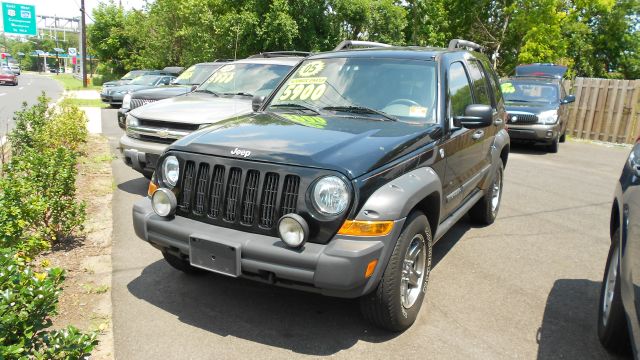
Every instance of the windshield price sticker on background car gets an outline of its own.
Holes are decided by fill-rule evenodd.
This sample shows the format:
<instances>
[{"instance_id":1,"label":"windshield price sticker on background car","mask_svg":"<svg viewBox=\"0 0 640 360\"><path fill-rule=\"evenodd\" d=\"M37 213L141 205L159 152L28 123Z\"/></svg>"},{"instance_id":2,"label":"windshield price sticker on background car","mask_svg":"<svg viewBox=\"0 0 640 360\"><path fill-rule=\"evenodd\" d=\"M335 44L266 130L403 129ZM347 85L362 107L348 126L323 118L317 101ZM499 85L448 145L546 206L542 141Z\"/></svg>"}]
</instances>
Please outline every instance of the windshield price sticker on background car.
<instances>
[{"instance_id":1,"label":"windshield price sticker on background car","mask_svg":"<svg viewBox=\"0 0 640 360\"><path fill-rule=\"evenodd\" d=\"M235 65L226 65L213 74L211 78L209 79L208 83L229 83L233 78L235 74Z\"/></svg>"},{"instance_id":2,"label":"windshield price sticker on background car","mask_svg":"<svg viewBox=\"0 0 640 360\"><path fill-rule=\"evenodd\" d=\"M512 83L506 82L501 84L501 89L503 93L513 93L515 92L515 88Z\"/></svg>"}]
</instances>

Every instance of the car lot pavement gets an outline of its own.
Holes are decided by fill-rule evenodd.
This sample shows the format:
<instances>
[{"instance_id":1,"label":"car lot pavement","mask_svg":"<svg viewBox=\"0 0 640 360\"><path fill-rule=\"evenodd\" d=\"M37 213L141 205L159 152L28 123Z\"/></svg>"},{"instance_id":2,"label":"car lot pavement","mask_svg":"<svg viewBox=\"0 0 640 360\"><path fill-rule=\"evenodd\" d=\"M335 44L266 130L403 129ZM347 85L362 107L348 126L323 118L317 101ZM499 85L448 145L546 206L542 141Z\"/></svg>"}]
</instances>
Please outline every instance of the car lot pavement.
<instances>
[{"instance_id":1,"label":"car lot pavement","mask_svg":"<svg viewBox=\"0 0 640 360\"><path fill-rule=\"evenodd\" d=\"M488 227L473 227L465 218L434 247L434 266L422 311L414 326L402 334L383 333L360 318L356 301L329 298L211 274L193 278L175 271L164 263L159 252L136 237L132 229L131 208L133 203L146 193L147 181L117 159L113 162L116 189L113 200L113 318L116 359L284 358L334 355L341 358L391 358L415 356L436 359L575 359L604 359L611 358L598 344L596 332L596 319L599 290L608 248L608 221L615 182L628 152L627 148L572 142L562 143L559 154L549 154L527 147L513 148L506 170L503 202L496 223ZM102 112L103 129L115 150L121 131L117 126L115 110L105 108Z\"/></svg>"}]
</instances>

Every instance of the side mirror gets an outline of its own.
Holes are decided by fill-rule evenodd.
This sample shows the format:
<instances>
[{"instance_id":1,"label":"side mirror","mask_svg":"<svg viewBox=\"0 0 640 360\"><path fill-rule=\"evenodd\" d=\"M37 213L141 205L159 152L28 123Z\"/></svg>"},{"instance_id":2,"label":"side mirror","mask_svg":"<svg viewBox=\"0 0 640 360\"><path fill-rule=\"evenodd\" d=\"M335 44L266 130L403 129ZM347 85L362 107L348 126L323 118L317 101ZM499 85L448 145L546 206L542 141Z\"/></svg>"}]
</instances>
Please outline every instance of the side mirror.
<instances>
[{"instance_id":1,"label":"side mirror","mask_svg":"<svg viewBox=\"0 0 640 360\"><path fill-rule=\"evenodd\" d=\"M454 125L464 127L469 129L473 129L487 127L493 124L493 108L489 105L475 104L471 104L466 107L464 116L459 116L454 118Z\"/></svg>"},{"instance_id":2,"label":"side mirror","mask_svg":"<svg viewBox=\"0 0 640 360\"><path fill-rule=\"evenodd\" d=\"M252 99L252 110L255 112L262 106L265 100L265 96L254 95Z\"/></svg>"},{"instance_id":3,"label":"side mirror","mask_svg":"<svg viewBox=\"0 0 640 360\"><path fill-rule=\"evenodd\" d=\"M563 104L567 104L575 102L576 98L575 95L568 95L563 99L562 99L561 103Z\"/></svg>"},{"instance_id":4,"label":"side mirror","mask_svg":"<svg viewBox=\"0 0 640 360\"><path fill-rule=\"evenodd\" d=\"M191 92L192 92L198 88L198 85L195 85L195 84L191 86L190 91Z\"/></svg>"}]
</instances>

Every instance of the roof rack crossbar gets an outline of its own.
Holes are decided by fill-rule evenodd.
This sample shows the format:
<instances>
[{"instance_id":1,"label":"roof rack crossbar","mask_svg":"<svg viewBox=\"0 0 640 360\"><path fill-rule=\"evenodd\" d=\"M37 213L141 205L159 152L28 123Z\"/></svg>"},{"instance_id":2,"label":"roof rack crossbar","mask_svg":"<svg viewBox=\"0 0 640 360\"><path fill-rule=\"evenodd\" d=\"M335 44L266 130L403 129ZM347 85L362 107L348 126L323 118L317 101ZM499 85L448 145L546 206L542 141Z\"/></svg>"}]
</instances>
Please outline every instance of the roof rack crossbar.
<instances>
[{"instance_id":1,"label":"roof rack crossbar","mask_svg":"<svg viewBox=\"0 0 640 360\"><path fill-rule=\"evenodd\" d=\"M344 40L333 49L333 51L337 51L349 49L356 47L370 48L381 47L391 47L391 45L383 43L369 41L349 40Z\"/></svg>"},{"instance_id":2,"label":"roof rack crossbar","mask_svg":"<svg viewBox=\"0 0 640 360\"><path fill-rule=\"evenodd\" d=\"M261 53L250 56L249 58L266 58L277 57L296 56L300 56L304 57L308 56L312 54L311 52L297 51L275 51L271 52L261 52Z\"/></svg>"},{"instance_id":3,"label":"roof rack crossbar","mask_svg":"<svg viewBox=\"0 0 640 360\"><path fill-rule=\"evenodd\" d=\"M484 47L474 42L462 39L452 39L449 43L448 48L449 50L462 49L467 49L476 51L481 52L484 50Z\"/></svg>"}]
</instances>

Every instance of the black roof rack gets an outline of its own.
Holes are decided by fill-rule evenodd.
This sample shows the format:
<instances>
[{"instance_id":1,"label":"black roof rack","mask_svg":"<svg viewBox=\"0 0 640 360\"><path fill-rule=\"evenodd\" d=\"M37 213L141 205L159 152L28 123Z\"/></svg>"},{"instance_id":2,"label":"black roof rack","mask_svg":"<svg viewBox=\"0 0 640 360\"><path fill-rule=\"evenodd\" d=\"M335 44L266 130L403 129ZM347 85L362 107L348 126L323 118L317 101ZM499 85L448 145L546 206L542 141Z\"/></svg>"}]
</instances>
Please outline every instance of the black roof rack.
<instances>
[{"instance_id":1,"label":"black roof rack","mask_svg":"<svg viewBox=\"0 0 640 360\"><path fill-rule=\"evenodd\" d=\"M368 41L348 40L344 40L335 47L332 51L337 51L355 48L359 47L364 48L387 47L391 47L392 45L381 43Z\"/></svg>"},{"instance_id":2,"label":"black roof rack","mask_svg":"<svg viewBox=\"0 0 640 360\"><path fill-rule=\"evenodd\" d=\"M448 49L451 50L460 49L464 49L481 52L484 50L484 47L474 42L462 39L453 39L449 42Z\"/></svg>"},{"instance_id":3,"label":"black roof rack","mask_svg":"<svg viewBox=\"0 0 640 360\"><path fill-rule=\"evenodd\" d=\"M251 58L263 58L284 57L288 57L292 56L305 57L311 55L311 52L297 51L275 51L271 52L261 52L261 53L250 56L248 57Z\"/></svg>"}]
</instances>

